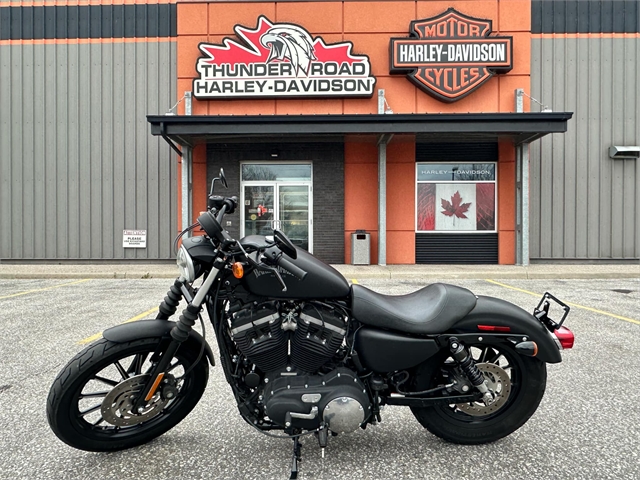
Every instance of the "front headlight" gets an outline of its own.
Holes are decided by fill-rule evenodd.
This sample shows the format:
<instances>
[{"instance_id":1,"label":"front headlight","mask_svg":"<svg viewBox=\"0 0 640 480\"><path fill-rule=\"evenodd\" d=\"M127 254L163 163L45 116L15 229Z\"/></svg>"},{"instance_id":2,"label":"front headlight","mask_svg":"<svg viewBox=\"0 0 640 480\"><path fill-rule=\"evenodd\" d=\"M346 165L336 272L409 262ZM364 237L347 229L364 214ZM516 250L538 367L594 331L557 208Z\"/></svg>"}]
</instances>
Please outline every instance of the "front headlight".
<instances>
[{"instance_id":1,"label":"front headlight","mask_svg":"<svg viewBox=\"0 0 640 480\"><path fill-rule=\"evenodd\" d=\"M182 245L177 255L176 260L181 275L183 279L190 283L195 280L195 270L192 258L190 256L187 249Z\"/></svg>"}]
</instances>

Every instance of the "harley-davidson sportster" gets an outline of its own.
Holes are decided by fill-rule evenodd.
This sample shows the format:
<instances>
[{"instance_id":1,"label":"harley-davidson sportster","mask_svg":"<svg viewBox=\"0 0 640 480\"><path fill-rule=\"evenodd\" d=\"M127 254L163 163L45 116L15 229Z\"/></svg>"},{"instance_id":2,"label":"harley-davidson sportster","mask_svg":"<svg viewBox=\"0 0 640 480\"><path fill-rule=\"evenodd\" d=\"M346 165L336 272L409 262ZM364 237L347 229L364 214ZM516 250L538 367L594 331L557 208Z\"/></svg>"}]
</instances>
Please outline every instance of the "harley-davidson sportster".
<instances>
[{"instance_id":1,"label":"harley-davidson sportster","mask_svg":"<svg viewBox=\"0 0 640 480\"><path fill-rule=\"evenodd\" d=\"M189 229L201 227L206 234L183 239L176 259L181 273L160 305L157 318L112 327L103 333L103 338L81 351L58 375L48 396L47 413L51 428L60 439L75 448L92 451L112 451L144 444L175 426L195 407L204 392L214 356L208 343L192 328L199 318L204 333L201 311L205 305L220 351L220 363L241 415L251 427L271 436L294 439L291 478L297 478L301 436L314 434L323 449L330 437L380 423L383 405L408 406L420 424L440 438L459 444L482 444L503 438L522 426L537 409L546 387L546 363L561 362L560 350L573 347L574 334L562 325L570 308L547 292L531 314L505 301L475 294L461 287L436 283L407 295L387 296L346 281L337 271L296 246L277 229L272 236L251 235L236 241L222 227L224 215L237 209L237 198L214 195L216 179L226 187L223 170L212 183L207 209ZM547 315L552 301L563 309L562 318L556 322ZM170 321L183 298L188 304L176 322ZM203 277L200 287L193 282Z\"/></svg>"}]
</instances>

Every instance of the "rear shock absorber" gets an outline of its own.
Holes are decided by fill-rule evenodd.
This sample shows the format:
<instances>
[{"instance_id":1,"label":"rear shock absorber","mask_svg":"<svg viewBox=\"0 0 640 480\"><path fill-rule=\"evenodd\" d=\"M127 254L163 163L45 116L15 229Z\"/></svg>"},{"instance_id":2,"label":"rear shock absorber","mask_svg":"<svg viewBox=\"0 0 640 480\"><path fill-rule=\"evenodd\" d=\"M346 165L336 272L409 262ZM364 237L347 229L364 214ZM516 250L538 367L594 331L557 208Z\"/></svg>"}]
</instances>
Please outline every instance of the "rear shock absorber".
<instances>
[{"instance_id":1,"label":"rear shock absorber","mask_svg":"<svg viewBox=\"0 0 640 480\"><path fill-rule=\"evenodd\" d=\"M484 377L476 365L470 353L461 343L456 337L449 337L449 346L451 354L456 362L466 375L471 382L483 395L483 401L487 406L494 401L494 397L488 388Z\"/></svg>"}]
</instances>

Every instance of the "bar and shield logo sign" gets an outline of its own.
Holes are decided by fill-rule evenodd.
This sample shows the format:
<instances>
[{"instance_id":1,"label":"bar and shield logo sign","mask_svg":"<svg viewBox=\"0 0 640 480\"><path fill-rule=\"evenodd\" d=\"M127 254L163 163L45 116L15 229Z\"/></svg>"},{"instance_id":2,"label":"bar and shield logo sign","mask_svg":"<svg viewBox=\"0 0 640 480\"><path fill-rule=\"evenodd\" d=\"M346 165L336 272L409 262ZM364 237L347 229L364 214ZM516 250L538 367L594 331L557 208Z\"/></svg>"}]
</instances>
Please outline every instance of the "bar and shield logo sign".
<instances>
[{"instance_id":1,"label":"bar and shield logo sign","mask_svg":"<svg viewBox=\"0 0 640 480\"><path fill-rule=\"evenodd\" d=\"M204 55L198 59L196 66L199 77L193 80L193 93L197 99L308 97L372 97L376 80L372 74L369 58L365 55L351 54L352 42L343 42L327 45L321 37L313 38L309 32L299 25L284 23L273 23L261 15L254 30L237 24L234 30L241 43L225 37L222 45L202 43L198 47Z\"/></svg>"},{"instance_id":2,"label":"bar and shield logo sign","mask_svg":"<svg viewBox=\"0 0 640 480\"><path fill-rule=\"evenodd\" d=\"M496 73L506 73L512 69L512 37L491 36L492 21L470 17L451 8L444 13L435 17L411 22L409 38L392 38L390 42L390 73L406 73L411 81L427 93L444 102L454 102L473 92Z\"/></svg>"}]
</instances>

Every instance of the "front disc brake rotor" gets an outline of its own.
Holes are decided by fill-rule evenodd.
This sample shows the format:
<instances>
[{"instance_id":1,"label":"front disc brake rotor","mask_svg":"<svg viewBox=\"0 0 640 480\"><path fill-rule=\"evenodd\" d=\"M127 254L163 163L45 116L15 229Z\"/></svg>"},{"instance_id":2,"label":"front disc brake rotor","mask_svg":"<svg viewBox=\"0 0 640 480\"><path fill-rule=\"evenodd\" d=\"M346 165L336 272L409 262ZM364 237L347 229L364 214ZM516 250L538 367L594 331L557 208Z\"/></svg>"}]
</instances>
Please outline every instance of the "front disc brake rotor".
<instances>
[{"instance_id":1,"label":"front disc brake rotor","mask_svg":"<svg viewBox=\"0 0 640 480\"><path fill-rule=\"evenodd\" d=\"M136 397L142 390L151 376L144 374L132 377L120 383L112 389L102 402L101 411L103 419L110 424L121 427L135 425L153 418L159 414L170 400L164 399L160 393L160 389L142 409L139 413L132 411L134 401Z\"/></svg>"},{"instance_id":2,"label":"front disc brake rotor","mask_svg":"<svg viewBox=\"0 0 640 480\"><path fill-rule=\"evenodd\" d=\"M508 373L498 365L491 363L478 363L476 365L485 378L488 387L494 396L494 401L487 406L482 402L456 404L456 407L463 412L472 416L484 416L495 412L504 406L510 396L511 390L511 382Z\"/></svg>"}]
</instances>

